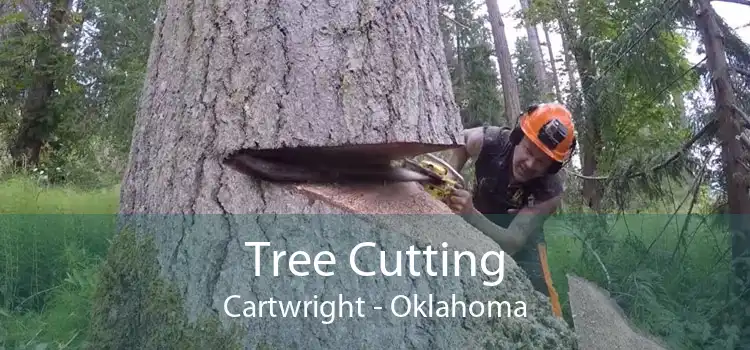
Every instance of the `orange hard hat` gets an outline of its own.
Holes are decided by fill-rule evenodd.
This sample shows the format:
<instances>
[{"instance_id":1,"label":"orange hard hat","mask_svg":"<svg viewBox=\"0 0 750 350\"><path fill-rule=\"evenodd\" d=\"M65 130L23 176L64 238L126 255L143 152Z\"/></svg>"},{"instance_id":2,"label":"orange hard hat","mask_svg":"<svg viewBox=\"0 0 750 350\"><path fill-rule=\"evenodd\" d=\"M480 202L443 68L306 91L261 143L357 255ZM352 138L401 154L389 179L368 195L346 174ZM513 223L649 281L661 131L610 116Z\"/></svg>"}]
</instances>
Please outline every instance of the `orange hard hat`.
<instances>
[{"instance_id":1,"label":"orange hard hat","mask_svg":"<svg viewBox=\"0 0 750 350\"><path fill-rule=\"evenodd\" d=\"M520 124L521 129L527 138L554 160L558 162L563 162L573 148L575 143L574 126L572 115L567 108L560 104L556 103L548 103L546 104L540 104L532 107L521 117Z\"/></svg>"}]
</instances>

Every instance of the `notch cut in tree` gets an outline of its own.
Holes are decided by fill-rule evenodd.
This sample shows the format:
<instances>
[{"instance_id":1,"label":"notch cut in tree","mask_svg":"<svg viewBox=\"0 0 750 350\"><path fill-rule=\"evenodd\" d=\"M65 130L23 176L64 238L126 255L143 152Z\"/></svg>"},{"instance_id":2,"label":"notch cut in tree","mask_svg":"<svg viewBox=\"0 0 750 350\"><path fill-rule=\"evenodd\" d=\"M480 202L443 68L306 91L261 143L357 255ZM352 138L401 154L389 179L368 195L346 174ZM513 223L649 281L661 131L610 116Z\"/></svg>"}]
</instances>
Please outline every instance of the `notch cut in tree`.
<instances>
[{"instance_id":1,"label":"notch cut in tree","mask_svg":"<svg viewBox=\"0 0 750 350\"><path fill-rule=\"evenodd\" d=\"M309 161L332 154L391 159L458 146L461 123L452 94L439 28L437 3L412 0L343 2L275 1L270 2L166 0L157 21L140 108L135 124L130 162L123 181L121 200L122 227L152 239L160 276L178 293L187 321L210 317L241 328L240 345L245 349L267 344L275 348L337 349L372 344L382 347L478 348L489 344L500 347L573 348L575 339L562 320L553 317L548 299L535 291L525 274L509 257L488 264L490 269L504 263L504 283L488 288L465 265L460 277L428 277L423 262L415 265L421 276L361 276L348 269L348 254L360 242L377 242L378 249L366 248L358 265L377 270L379 248L387 252L447 244L453 250L474 252L477 256L500 248L411 181L389 185L350 186L282 184L240 174L223 161L229 154L262 155ZM108 264L111 279L100 292L94 322L99 330L91 339L96 348L168 348L159 333L180 334L178 329L159 329L159 319L141 320L139 309L154 310L145 291L139 298L127 293L132 280L117 272L127 261ZM384 311L365 310L367 317L343 319L328 325L318 317L229 317L225 310L229 296L232 312L242 311L241 300L311 301L316 294L320 301L337 299L338 293L352 301L361 296L369 305L380 305ZM452 294L462 303L499 301L524 302L526 317L476 318L450 317L442 319L389 316L393 296L416 294L450 300ZM283 269L278 277L266 270L274 260L271 250L316 252L331 251L337 260L334 276L295 276ZM254 276L255 252L243 242L270 242L271 248L262 250L262 276ZM112 255L140 259L140 253Z\"/></svg>"}]
</instances>

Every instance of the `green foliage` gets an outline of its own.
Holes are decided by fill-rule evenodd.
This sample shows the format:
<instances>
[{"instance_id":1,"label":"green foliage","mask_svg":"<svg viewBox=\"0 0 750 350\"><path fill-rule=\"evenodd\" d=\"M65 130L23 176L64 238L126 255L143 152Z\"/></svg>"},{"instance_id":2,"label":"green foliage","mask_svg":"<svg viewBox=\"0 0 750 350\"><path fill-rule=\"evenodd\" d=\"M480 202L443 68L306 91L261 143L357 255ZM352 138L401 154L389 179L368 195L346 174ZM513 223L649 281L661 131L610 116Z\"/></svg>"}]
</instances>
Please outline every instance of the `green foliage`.
<instances>
[{"instance_id":1,"label":"green foliage","mask_svg":"<svg viewBox=\"0 0 750 350\"><path fill-rule=\"evenodd\" d=\"M516 40L516 48L513 56L516 62L514 69L514 73L518 80L519 97L521 106L528 106L540 102L541 90L540 85L537 81L534 71L531 49L528 40L524 37Z\"/></svg>"},{"instance_id":2,"label":"green foliage","mask_svg":"<svg viewBox=\"0 0 750 350\"><path fill-rule=\"evenodd\" d=\"M474 15L484 6L484 1L468 0L454 1L453 12L462 25L450 22L443 24L447 26L448 32L456 39L450 41L454 45L455 58L457 67L453 67L452 74L454 97L460 109L463 125L468 128L485 124L504 124L505 122L497 69L491 57L494 53L490 31L486 27L486 18Z\"/></svg>"},{"instance_id":3,"label":"green foliage","mask_svg":"<svg viewBox=\"0 0 750 350\"><path fill-rule=\"evenodd\" d=\"M15 125L19 120L18 113L24 101L23 96L24 90L31 85L33 67L32 62L36 55L36 49L43 40L42 36L22 31L26 29L25 17L20 13L12 13L0 18L0 21L8 23L8 28L20 28L15 30L8 30L0 42L0 129L5 134L15 133Z\"/></svg>"},{"instance_id":4,"label":"green foliage","mask_svg":"<svg viewBox=\"0 0 750 350\"><path fill-rule=\"evenodd\" d=\"M712 215L683 215L641 214L611 215L600 217L608 222L610 229L604 237L612 242L609 250L595 249L602 262L588 258L592 252L590 247L583 243L587 231L594 228L587 224L596 221L592 215L560 215L547 222L547 236L549 256L553 279L560 294L565 316L572 323L568 301L566 273L573 273L594 282L610 291L612 297L638 327L658 337L675 349L719 349L734 348L737 329L725 320L731 301L726 299L729 274L727 249L728 243L726 232L708 224L715 219Z\"/></svg>"},{"instance_id":5,"label":"green foliage","mask_svg":"<svg viewBox=\"0 0 750 350\"><path fill-rule=\"evenodd\" d=\"M0 94L7 103L0 113L0 128L7 134L12 135L24 131L18 125L27 125L33 128L29 131L10 137L8 141L18 139L22 141L21 148L37 147L34 144L53 142L58 124L67 117L75 116L81 113L83 93L80 83L75 80L75 57L69 48L63 47L61 42L62 32L70 28L64 26L54 33L49 27L33 28L32 24L36 19L25 18L21 12L7 14L13 24L6 28L8 37L0 46L0 65L7 68L0 70Z\"/></svg>"},{"instance_id":6,"label":"green foliage","mask_svg":"<svg viewBox=\"0 0 750 350\"><path fill-rule=\"evenodd\" d=\"M688 41L676 32L676 8L674 2L619 0L615 3L598 0L577 0L566 6L560 1L548 1L532 2L531 14L538 20L557 20L569 24L576 37L565 36L575 50L579 72L584 83L581 92L583 107L576 116L581 151L594 155L596 174L608 175L612 178L637 171L650 169L675 153L688 140L695 130L685 123L683 105L674 100L683 97L685 93L697 87L697 76L689 71L691 66L685 56ZM658 188L666 175L677 181L685 174L689 174L694 167L689 161L671 162L672 167L631 181L611 181L605 184L607 195L603 199L603 208L609 208L621 203L633 203L633 197ZM658 195L657 191L645 194L652 197Z\"/></svg>"},{"instance_id":7,"label":"green foliage","mask_svg":"<svg viewBox=\"0 0 750 350\"><path fill-rule=\"evenodd\" d=\"M45 104L47 112L41 120L38 137L43 142L41 163L33 165L40 169L64 168L68 176L52 179L85 187L108 186L119 180L122 168L118 163L127 155L134 120L146 67L158 0L120 2L105 0L86 1L84 8L76 8L80 3L68 9L69 20L62 29L73 35L65 38L62 46L53 46L47 27L28 24L39 23L36 18L29 22L22 12L11 12L0 19L5 26L0 46L0 140L6 144L15 138L20 120L32 116L23 113L25 91L31 87L33 80L50 72L55 91ZM114 159L114 164L102 164L102 153ZM40 59L45 53L49 53L48 65L39 65ZM85 41L80 35L85 20L87 37Z\"/></svg>"},{"instance_id":8,"label":"green foliage","mask_svg":"<svg viewBox=\"0 0 750 350\"><path fill-rule=\"evenodd\" d=\"M0 183L0 210L2 222L0 228L0 348L16 349L65 348L82 348L88 336L92 295L97 283L97 271L99 262L105 255L114 226L113 214L117 208L118 190L80 192L70 188L48 188L29 178L17 177Z\"/></svg>"},{"instance_id":9,"label":"green foliage","mask_svg":"<svg viewBox=\"0 0 750 350\"><path fill-rule=\"evenodd\" d=\"M196 323L188 323L175 289L158 277L152 246L145 242L136 242L133 235L126 232L109 243L115 230L114 214L118 204L118 190L90 191L43 187L28 179L18 178L0 184L0 211L4 214L0 234L0 348L16 349L109 348L125 347L132 341L140 343L139 349L208 349L239 348L234 330L224 331L215 318L208 318ZM109 319L108 306L117 306L117 301L139 299L143 308L135 318L126 318L121 314L115 318L116 325ZM129 338L128 322L149 324L137 338ZM142 295L121 284L134 279L140 280L136 288Z\"/></svg>"},{"instance_id":10,"label":"green foliage","mask_svg":"<svg viewBox=\"0 0 750 350\"><path fill-rule=\"evenodd\" d=\"M131 134L146 68L156 14L160 2L155 0L134 0L123 2L104 0L94 0L88 4L99 13L93 24L97 31L86 57L85 71L94 81L89 86L90 102L96 112L95 118L101 122L95 132L111 140L115 151L127 152Z\"/></svg>"},{"instance_id":11,"label":"green foliage","mask_svg":"<svg viewBox=\"0 0 750 350\"><path fill-rule=\"evenodd\" d=\"M92 259L91 253L79 248L69 248L65 250L66 256L65 273L52 289L45 293L45 311L29 311L22 313L15 311L5 311L0 307L0 348L4 347L15 349L42 349L81 348L85 346L88 333L92 297L97 283L96 265Z\"/></svg>"},{"instance_id":12,"label":"green foliage","mask_svg":"<svg viewBox=\"0 0 750 350\"><path fill-rule=\"evenodd\" d=\"M0 188L0 213L5 214L0 217L0 291L0 307L10 310L20 311L27 310L40 310L44 305L47 292L59 283L66 272L77 267L69 264L69 251L85 247L87 253L93 257L102 256L105 252L108 244L106 232L112 232L114 225L111 217L96 215L114 212L117 208L112 201L118 197L112 191L80 193L64 188L46 189L27 179L17 178L1 183ZM70 213L87 213L93 215L75 216L59 215Z\"/></svg>"},{"instance_id":13,"label":"green foliage","mask_svg":"<svg viewBox=\"0 0 750 350\"><path fill-rule=\"evenodd\" d=\"M464 118L463 123L465 127L472 127L484 124L500 124L504 122L503 113L503 107L500 98L500 93L496 87L498 83L497 73L489 58L492 53L492 49L487 46L477 46L466 48L463 53L466 60L466 84L462 86L457 86L458 92L457 97L467 102L462 107L462 114L470 117Z\"/></svg>"}]
</instances>

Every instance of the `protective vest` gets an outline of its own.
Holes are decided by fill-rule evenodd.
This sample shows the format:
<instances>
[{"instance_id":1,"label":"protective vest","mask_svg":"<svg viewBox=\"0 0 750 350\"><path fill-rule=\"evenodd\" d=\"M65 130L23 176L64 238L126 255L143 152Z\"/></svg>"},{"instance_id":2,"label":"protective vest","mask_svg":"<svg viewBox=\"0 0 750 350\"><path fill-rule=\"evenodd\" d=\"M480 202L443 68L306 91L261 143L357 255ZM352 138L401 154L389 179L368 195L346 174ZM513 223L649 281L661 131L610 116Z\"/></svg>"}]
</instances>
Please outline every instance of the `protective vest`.
<instances>
[{"instance_id":1,"label":"protective vest","mask_svg":"<svg viewBox=\"0 0 750 350\"><path fill-rule=\"evenodd\" d=\"M511 129L491 126L484 128L484 137L482 149L475 162L475 176L477 185L473 195L473 202L476 209L497 225L502 227L507 228L515 216L507 213L508 209L520 209L528 205L533 205L532 200L544 201L562 192L562 186L556 175L550 174L536 179L523 185L519 184L509 185L512 178L512 159L514 146L510 139ZM539 230L530 236L523 247L513 257L516 262L526 273L535 289L550 298L554 314L562 318L562 313L557 293L553 285L547 260L546 244L543 231Z\"/></svg>"},{"instance_id":2,"label":"protective vest","mask_svg":"<svg viewBox=\"0 0 750 350\"><path fill-rule=\"evenodd\" d=\"M509 184L512 177L512 161L514 145L510 141L510 128L489 126L484 128L484 137L482 149L475 162L475 170L476 188L473 195L473 201L475 208L499 226L507 227L515 216L506 212L510 209L520 209L529 205L532 200L544 200L553 196L557 193L555 186L549 186L558 184L556 175L547 175L533 180L524 184Z\"/></svg>"}]
</instances>

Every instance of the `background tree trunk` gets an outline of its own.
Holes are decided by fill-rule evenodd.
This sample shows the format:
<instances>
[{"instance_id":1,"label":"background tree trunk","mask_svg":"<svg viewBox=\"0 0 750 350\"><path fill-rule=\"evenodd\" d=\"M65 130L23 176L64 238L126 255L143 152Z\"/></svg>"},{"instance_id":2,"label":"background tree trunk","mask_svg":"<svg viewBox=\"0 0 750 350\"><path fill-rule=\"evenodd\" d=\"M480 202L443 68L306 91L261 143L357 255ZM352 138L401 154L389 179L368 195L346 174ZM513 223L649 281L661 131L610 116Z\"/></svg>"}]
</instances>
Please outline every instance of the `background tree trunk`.
<instances>
[{"instance_id":1,"label":"background tree trunk","mask_svg":"<svg viewBox=\"0 0 750 350\"><path fill-rule=\"evenodd\" d=\"M583 39L588 36L587 27L579 28L581 32L580 37L573 26L571 16L566 7L565 2L561 1L557 4L560 13L559 21L562 31L564 44L567 40L571 54L574 58L581 82L580 94L573 94L572 102L574 113L579 130L580 153L582 157L582 174L589 177L595 176L598 167L599 157L601 150L601 131L596 119L596 103L592 100L595 95L594 83L597 72L590 45ZM583 180L582 194L588 206L596 212L600 212L602 199L601 184L598 180L588 178Z\"/></svg>"},{"instance_id":2,"label":"background tree trunk","mask_svg":"<svg viewBox=\"0 0 750 350\"><path fill-rule=\"evenodd\" d=\"M560 103L564 103L563 99L558 76L558 72L556 64L556 61L549 34L549 26L547 23L543 23L543 29L547 48L550 59L550 62L552 73L551 75L555 93L555 99Z\"/></svg>"},{"instance_id":3,"label":"background tree trunk","mask_svg":"<svg viewBox=\"0 0 750 350\"><path fill-rule=\"evenodd\" d=\"M538 83L541 87L541 94L540 98L544 101L539 102L547 102L551 100L553 96L552 96L549 82L541 49L541 44L536 26L524 19L527 36L532 55L532 59L534 67L535 76ZM529 0L520 0L522 11L525 15L529 9Z\"/></svg>"},{"instance_id":4,"label":"background tree trunk","mask_svg":"<svg viewBox=\"0 0 750 350\"><path fill-rule=\"evenodd\" d=\"M519 92L516 80L512 70L512 66L511 57L504 29L504 25L497 2L497 0L486 0L487 11L493 34L495 50L499 68L503 90L504 102L506 118L510 126L515 125L516 120L521 113L519 97Z\"/></svg>"},{"instance_id":5,"label":"background tree trunk","mask_svg":"<svg viewBox=\"0 0 750 350\"><path fill-rule=\"evenodd\" d=\"M396 157L456 146L461 124L453 98L438 23L437 3L418 1L377 1L346 7L331 7L327 2L285 2L251 6L239 0L211 4L187 0L168 0L157 21L141 106L135 126L129 166L122 185L121 212L140 237L152 237L160 274L173 285L189 321L213 316L226 325L240 326L240 346L250 349L265 343L275 348L338 349L360 347L364 342L389 347L477 348L491 343L503 349L519 344L572 348L574 341L567 326L552 315L547 299L533 292L530 282L509 257L505 259L505 281L497 287L486 287L464 267L461 278L357 276L349 266L348 254L357 243L372 241L393 258L394 251L446 242L451 249L480 253L499 247L455 215L380 216L370 219L352 215L291 216L274 214L383 213L451 214L446 206L430 197L414 183L356 188L272 184L245 176L222 165L222 156L243 148L277 149L292 146L374 145ZM121 272L113 250L105 277L94 319L99 331L93 333L95 348L129 347L138 348L158 347L163 343L147 330L151 324L175 335L181 333L162 324L158 306L148 301L164 299L145 292L135 302L130 281ZM452 293L463 302L496 300L525 301L530 318L430 318L392 317L390 301L396 294L417 294L449 300ZM365 301L364 318L343 318L327 326L314 317L229 318L224 311L225 299L236 294L243 298L229 302L233 310L242 312L242 300L280 300L284 301L337 300L339 292L353 303L359 296ZM328 249L336 256L335 276L322 278L318 276L294 277L284 265L278 277L272 276L270 250L317 252ZM261 276L254 276L255 254L245 241L271 241L271 248L263 248ZM361 266L378 269L378 252L366 247ZM169 223L156 223L132 214L163 214L178 214L159 218ZM145 261L144 254L132 253L130 259ZM424 260L414 266L425 276ZM140 280L138 286L154 284Z\"/></svg>"},{"instance_id":6,"label":"background tree trunk","mask_svg":"<svg viewBox=\"0 0 750 350\"><path fill-rule=\"evenodd\" d=\"M463 33L464 27L458 24L455 24L456 40L456 66L455 71L456 79L460 86L465 86L466 75L465 62L463 51L464 44L463 46L464 38ZM458 23L462 23L463 19L461 15L460 5L460 1L453 1L454 12L455 14L455 19Z\"/></svg>"},{"instance_id":7,"label":"background tree trunk","mask_svg":"<svg viewBox=\"0 0 750 350\"><path fill-rule=\"evenodd\" d=\"M439 15L439 24L441 29L441 33L443 41L444 51L445 56L449 72L456 70L456 61L454 49L453 37L452 39L450 27L454 26L455 24L446 19L444 15ZM448 3L447 0L440 0L439 3L441 7L450 7L454 5Z\"/></svg>"},{"instance_id":8,"label":"background tree trunk","mask_svg":"<svg viewBox=\"0 0 750 350\"><path fill-rule=\"evenodd\" d=\"M567 39L565 35L561 35L561 40L563 48L564 59L564 63L569 82L569 96L576 96L578 89L578 82L576 76L576 70L574 66L573 58L571 57L571 53L570 46Z\"/></svg>"},{"instance_id":9,"label":"background tree trunk","mask_svg":"<svg viewBox=\"0 0 750 350\"><path fill-rule=\"evenodd\" d=\"M47 21L45 30L46 40L37 50L31 86L28 89L22 111L22 117L19 129L10 148L11 154L17 166L33 166L38 164L41 150L59 119L50 106L52 98L56 85L54 73L56 56L59 56L65 28L64 22L73 0L54 0L49 3L50 7L47 17Z\"/></svg>"},{"instance_id":10,"label":"background tree trunk","mask_svg":"<svg viewBox=\"0 0 750 350\"><path fill-rule=\"evenodd\" d=\"M728 226L731 234L732 268L735 277L732 281L733 290L736 304L731 308L738 311L734 316L737 323L743 326L739 338L742 345L750 342L750 321L747 316L747 310L750 310L750 296L746 293L750 287L750 265L747 261L750 256L750 221L747 216L750 212L750 197L747 192L750 185L750 176L742 161L744 151L739 136L743 132L736 114L736 99L731 82L722 32L717 22L717 16L709 1L699 0L696 4L696 25L700 33L706 54L706 61L711 80L711 86L715 99L715 117L718 122L718 137L722 146L722 155L728 199Z\"/></svg>"}]
</instances>

